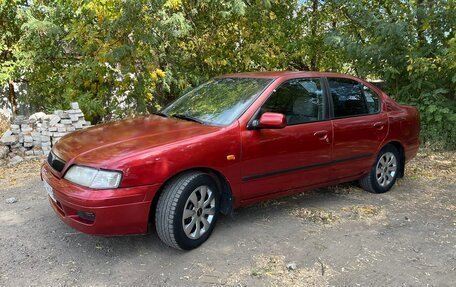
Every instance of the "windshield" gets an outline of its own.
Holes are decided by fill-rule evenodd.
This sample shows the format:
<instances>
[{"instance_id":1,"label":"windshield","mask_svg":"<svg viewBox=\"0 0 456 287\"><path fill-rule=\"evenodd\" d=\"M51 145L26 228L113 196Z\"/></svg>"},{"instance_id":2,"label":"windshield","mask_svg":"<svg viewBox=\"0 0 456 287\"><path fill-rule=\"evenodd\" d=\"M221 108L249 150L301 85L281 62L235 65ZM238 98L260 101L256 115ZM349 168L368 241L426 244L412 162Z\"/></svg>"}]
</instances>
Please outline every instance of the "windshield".
<instances>
[{"instance_id":1,"label":"windshield","mask_svg":"<svg viewBox=\"0 0 456 287\"><path fill-rule=\"evenodd\" d=\"M261 93L272 80L263 78L240 78L234 77L232 78L216 78L192 90L172 103L160 112L168 116L175 116L182 119L191 119L212 125L227 125L231 123L243 113L254 100L259 93Z\"/></svg>"}]
</instances>

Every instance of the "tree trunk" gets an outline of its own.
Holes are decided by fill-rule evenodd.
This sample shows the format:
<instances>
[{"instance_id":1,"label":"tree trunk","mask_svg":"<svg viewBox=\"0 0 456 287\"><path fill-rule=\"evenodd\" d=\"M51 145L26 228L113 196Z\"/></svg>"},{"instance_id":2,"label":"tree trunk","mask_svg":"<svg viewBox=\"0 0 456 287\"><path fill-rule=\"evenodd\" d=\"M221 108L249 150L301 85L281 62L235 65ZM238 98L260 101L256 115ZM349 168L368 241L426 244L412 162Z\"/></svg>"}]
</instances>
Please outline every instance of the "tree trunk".
<instances>
[{"instance_id":1,"label":"tree trunk","mask_svg":"<svg viewBox=\"0 0 456 287\"><path fill-rule=\"evenodd\" d=\"M310 67L312 71L318 71L318 61L317 56L318 58L317 48L315 44L316 34L317 36L318 20L318 0L313 0L312 3L312 11L311 32L311 38L314 43L311 48L311 63Z\"/></svg>"},{"instance_id":2,"label":"tree trunk","mask_svg":"<svg viewBox=\"0 0 456 287\"><path fill-rule=\"evenodd\" d=\"M423 0L416 0L416 25L417 35L418 47L423 47L425 43L425 37L423 27L423 20L424 12Z\"/></svg>"},{"instance_id":3,"label":"tree trunk","mask_svg":"<svg viewBox=\"0 0 456 287\"><path fill-rule=\"evenodd\" d=\"M9 99L11 104L13 116L17 114L17 105L15 92L14 87L14 82L11 80L10 79L8 83L9 85Z\"/></svg>"}]
</instances>

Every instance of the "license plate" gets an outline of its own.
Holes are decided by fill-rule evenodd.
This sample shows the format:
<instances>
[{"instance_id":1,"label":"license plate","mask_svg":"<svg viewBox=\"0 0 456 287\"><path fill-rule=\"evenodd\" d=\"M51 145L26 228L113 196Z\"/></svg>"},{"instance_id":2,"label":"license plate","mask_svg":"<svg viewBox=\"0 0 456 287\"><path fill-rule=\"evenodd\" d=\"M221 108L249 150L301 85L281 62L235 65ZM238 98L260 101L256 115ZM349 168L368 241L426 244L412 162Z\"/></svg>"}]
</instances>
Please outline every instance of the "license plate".
<instances>
[{"instance_id":1,"label":"license plate","mask_svg":"<svg viewBox=\"0 0 456 287\"><path fill-rule=\"evenodd\" d=\"M55 202L56 202L56 199L55 199L52 187L45 181L43 181L44 185L44 187L50 198Z\"/></svg>"}]
</instances>

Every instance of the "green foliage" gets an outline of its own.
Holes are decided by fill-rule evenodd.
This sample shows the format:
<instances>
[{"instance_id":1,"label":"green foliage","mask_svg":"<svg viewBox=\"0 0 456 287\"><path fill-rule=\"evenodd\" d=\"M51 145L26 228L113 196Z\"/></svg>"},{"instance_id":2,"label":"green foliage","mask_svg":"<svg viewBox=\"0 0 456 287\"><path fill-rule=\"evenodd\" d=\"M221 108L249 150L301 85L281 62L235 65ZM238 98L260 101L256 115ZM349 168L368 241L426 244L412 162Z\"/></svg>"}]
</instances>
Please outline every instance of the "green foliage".
<instances>
[{"instance_id":1,"label":"green foliage","mask_svg":"<svg viewBox=\"0 0 456 287\"><path fill-rule=\"evenodd\" d=\"M180 0L38 0L34 1L0 0L0 81L4 82L13 78L22 78L28 82L30 90L23 100L37 107L49 110L66 107L70 101L78 100L84 112L95 122L155 111L186 91L216 75L245 71L272 70L316 70L349 73L365 78L385 80L387 93L400 102L415 105L421 112L423 141L451 149L456 149L456 138L454 126L456 93L456 2L451 0L374 1L362 0L202 0L198 1Z\"/></svg>"},{"instance_id":2,"label":"green foliage","mask_svg":"<svg viewBox=\"0 0 456 287\"><path fill-rule=\"evenodd\" d=\"M429 93L422 93L418 98L411 101L411 104L415 104L420 112L421 122L421 136L425 143L429 145L432 144L433 147L438 149L447 148L454 148L456 145L456 107L455 103L444 96L448 91L444 89L436 89Z\"/></svg>"},{"instance_id":3,"label":"green foliage","mask_svg":"<svg viewBox=\"0 0 456 287\"><path fill-rule=\"evenodd\" d=\"M338 5L343 16L337 26L330 32L328 44L343 51L345 55L345 64L349 67L348 71L366 78L379 78L386 81L386 89L393 98L403 103L414 105L418 108L421 114L421 132L422 140L437 147L456 149L456 131L455 127L456 109L456 40L455 36L456 20L456 2L447 0L427 1L358 1L334 0L333 3Z\"/></svg>"},{"instance_id":4,"label":"green foliage","mask_svg":"<svg viewBox=\"0 0 456 287\"><path fill-rule=\"evenodd\" d=\"M28 64L25 74L30 83L31 92L28 101L35 105L51 109L65 105L74 100L80 100L82 108L91 120L97 121L113 117L121 117L146 112L148 107L154 105L153 94L157 84L165 75L159 67L156 52L152 47L159 40L146 24L154 21L145 1L56 1L38 1L25 12L28 21L22 26L23 34L21 41L23 49L21 56ZM119 109L123 105L126 109Z\"/></svg>"},{"instance_id":5,"label":"green foliage","mask_svg":"<svg viewBox=\"0 0 456 287\"><path fill-rule=\"evenodd\" d=\"M20 29L23 20L18 15L18 11L20 8L23 1L15 0L0 0L0 81L1 85L5 85L10 80L14 80L18 75L18 71L23 64L17 59L16 55L19 49L18 42L21 34Z\"/></svg>"}]
</instances>

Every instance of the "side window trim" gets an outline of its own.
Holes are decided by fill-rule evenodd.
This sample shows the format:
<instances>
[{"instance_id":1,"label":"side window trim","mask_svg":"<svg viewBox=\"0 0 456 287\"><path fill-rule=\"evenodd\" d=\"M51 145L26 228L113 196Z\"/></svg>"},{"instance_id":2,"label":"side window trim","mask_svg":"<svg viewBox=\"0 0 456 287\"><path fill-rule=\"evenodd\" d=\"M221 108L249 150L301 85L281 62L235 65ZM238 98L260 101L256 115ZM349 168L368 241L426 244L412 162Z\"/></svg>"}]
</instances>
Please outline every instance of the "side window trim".
<instances>
[{"instance_id":1,"label":"side window trim","mask_svg":"<svg viewBox=\"0 0 456 287\"><path fill-rule=\"evenodd\" d=\"M259 108L255 112L248 122L247 125L247 129L250 130L256 129L253 126L253 121L258 120L259 114L263 106L274 93L285 84L290 81L295 80L316 79L320 80L322 92L322 96L326 101L326 103L324 119L320 120L300 123L292 124L287 124L286 127L291 126L306 124L326 121L331 120L331 109L330 105L331 95L327 92L330 90L326 88L326 84L325 77L298 77L290 79L284 81L271 92L266 98Z\"/></svg>"},{"instance_id":2,"label":"side window trim","mask_svg":"<svg viewBox=\"0 0 456 287\"><path fill-rule=\"evenodd\" d=\"M334 115L334 105L332 97L330 91L328 78L326 77L322 77L323 82L324 84L324 88L327 99L327 105L329 109L328 114L328 118L331 120L335 118Z\"/></svg>"},{"instance_id":3,"label":"side window trim","mask_svg":"<svg viewBox=\"0 0 456 287\"><path fill-rule=\"evenodd\" d=\"M383 106L382 97L373 89L366 85L365 85L361 82L354 80L363 86L364 86L368 88L377 95L377 96L379 100L379 109L380 110L375 113L370 113L354 115L335 117L334 108L334 104L330 89L329 82L328 78L337 78L348 79L350 78L338 77L321 77L324 81L324 89L326 90L328 105L330 110L329 111L329 119L332 120L349 118L367 116L379 114L383 111ZM364 98L364 102L366 102L366 98L364 89L362 89L362 93ZM349 79L352 80L354 79Z\"/></svg>"}]
</instances>

